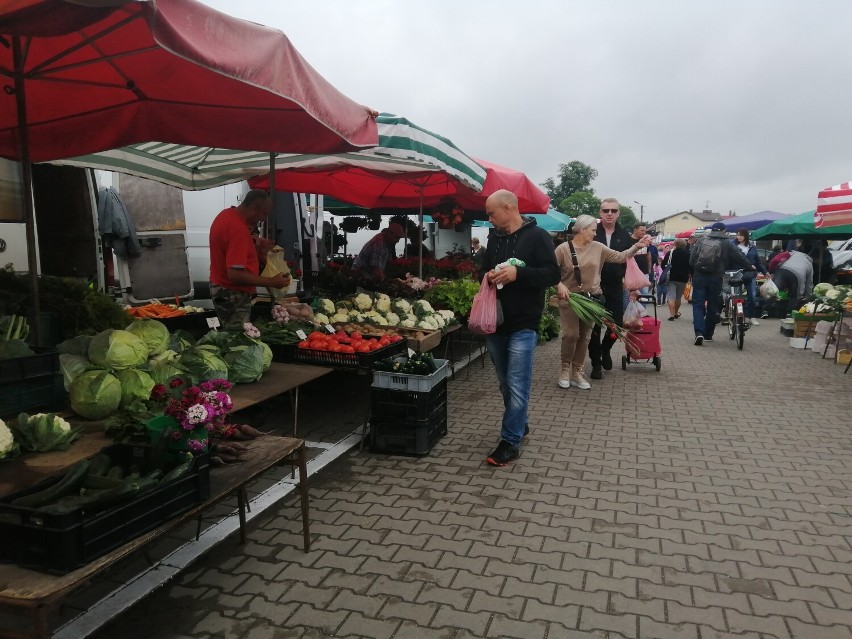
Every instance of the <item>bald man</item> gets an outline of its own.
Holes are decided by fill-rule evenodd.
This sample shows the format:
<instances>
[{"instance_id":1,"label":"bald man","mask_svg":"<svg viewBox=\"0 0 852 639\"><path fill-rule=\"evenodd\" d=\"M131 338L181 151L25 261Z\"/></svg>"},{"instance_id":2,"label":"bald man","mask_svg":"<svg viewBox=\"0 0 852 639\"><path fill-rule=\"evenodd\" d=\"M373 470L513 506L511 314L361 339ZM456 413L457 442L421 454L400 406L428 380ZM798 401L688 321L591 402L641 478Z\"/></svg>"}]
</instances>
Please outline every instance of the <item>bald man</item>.
<instances>
[{"instance_id":1,"label":"bald man","mask_svg":"<svg viewBox=\"0 0 852 639\"><path fill-rule=\"evenodd\" d=\"M487 275L490 282L503 286L497 290L498 305L502 312L502 323L498 312L498 325L496 333L486 336L487 350L494 365L504 403L500 442L487 459L488 464L504 466L519 458L521 441L529 432L527 415L538 326L541 319L546 289L559 283L560 273L551 239L547 232L537 226L534 220L520 215L517 197L509 190L498 190L486 199L486 213L494 229L485 252L481 277ZM523 262L524 266L503 266L511 257Z\"/></svg>"}]
</instances>

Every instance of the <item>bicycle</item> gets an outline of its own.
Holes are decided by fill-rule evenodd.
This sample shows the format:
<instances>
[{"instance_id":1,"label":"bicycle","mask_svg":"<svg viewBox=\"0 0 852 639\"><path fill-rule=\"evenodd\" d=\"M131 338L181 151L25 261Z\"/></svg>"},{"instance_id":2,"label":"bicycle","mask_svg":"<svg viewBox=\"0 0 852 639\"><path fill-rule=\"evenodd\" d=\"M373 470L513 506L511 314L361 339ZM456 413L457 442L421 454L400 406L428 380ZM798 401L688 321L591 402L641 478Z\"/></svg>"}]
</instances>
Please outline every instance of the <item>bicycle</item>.
<instances>
[{"instance_id":1,"label":"bicycle","mask_svg":"<svg viewBox=\"0 0 852 639\"><path fill-rule=\"evenodd\" d=\"M745 301L745 290L743 284L743 270L736 271L725 271L725 277L729 288L724 297L722 314L723 313L722 323L727 325L730 340L735 340L739 350L743 350L744 342L744 334L751 325L746 319L744 311Z\"/></svg>"}]
</instances>

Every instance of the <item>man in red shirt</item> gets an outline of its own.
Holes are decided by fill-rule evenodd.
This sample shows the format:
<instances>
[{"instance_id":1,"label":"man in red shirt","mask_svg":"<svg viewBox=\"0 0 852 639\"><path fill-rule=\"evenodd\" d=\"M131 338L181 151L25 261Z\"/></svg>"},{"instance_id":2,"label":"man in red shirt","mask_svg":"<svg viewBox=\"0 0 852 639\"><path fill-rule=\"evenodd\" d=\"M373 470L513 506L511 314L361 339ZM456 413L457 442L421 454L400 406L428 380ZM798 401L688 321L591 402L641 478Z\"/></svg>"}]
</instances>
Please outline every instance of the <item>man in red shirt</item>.
<instances>
[{"instance_id":1,"label":"man in red shirt","mask_svg":"<svg viewBox=\"0 0 852 639\"><path fill-rule=\"evenodd\" d=\"M209 234L211 295L216 312L222 327L239 330L250 320L250 305L257 286L285 288L290 284L290 276L260 277L260 255L265 256L274 243L270 240L253 237L258 223L267 219L272 210L272 198L264 191L255 189L248 192L239 206L231 207L220 212L212 223Z\"/></svg>"}]
</instances>

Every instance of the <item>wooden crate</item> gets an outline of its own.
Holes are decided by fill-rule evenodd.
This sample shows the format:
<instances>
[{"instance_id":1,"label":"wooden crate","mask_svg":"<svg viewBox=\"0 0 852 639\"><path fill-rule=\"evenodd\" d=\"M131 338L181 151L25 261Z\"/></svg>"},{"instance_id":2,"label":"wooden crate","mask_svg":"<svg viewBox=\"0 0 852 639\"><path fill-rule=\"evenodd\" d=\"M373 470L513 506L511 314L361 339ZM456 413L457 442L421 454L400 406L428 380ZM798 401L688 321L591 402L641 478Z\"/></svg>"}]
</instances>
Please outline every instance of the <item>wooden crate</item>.
<instances>
[{"instance_id":1,"label":"wooden crate","mask_svg":"<svg viewBox=\"0 0 852 639\"><path fill-rule=\"evenodd\" d=\"M432 350L440 344L442 337L442 331L438 330L404 328L396 327L397 332L407 338L407 347L417 352L424 352Z\"/></svg>"},{"instance_id":2,"label":"wooden crate","mask_svg":"<svg viewBox=\"0 0 852 639\"><path fill-rule=\"evenodd\" d=\"M815 336L817 321L812 322L809 320L794 320L794 330L793 337L811 337Z\"/></svg>"}]
</instances>

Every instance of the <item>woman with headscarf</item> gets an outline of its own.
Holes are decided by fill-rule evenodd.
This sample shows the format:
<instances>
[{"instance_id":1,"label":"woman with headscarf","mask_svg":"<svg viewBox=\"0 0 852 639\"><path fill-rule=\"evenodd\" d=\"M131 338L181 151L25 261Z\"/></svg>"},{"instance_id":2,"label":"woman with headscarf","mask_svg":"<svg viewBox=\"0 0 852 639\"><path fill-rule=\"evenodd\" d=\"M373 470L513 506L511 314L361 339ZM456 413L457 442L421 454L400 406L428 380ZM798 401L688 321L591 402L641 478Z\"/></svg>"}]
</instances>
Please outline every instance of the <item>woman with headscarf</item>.
<instances>
[{"instance_id":1,"label":"woman with headscarf","mask_svg":"<svg viewBox=\"0 0 852 639\"><path fill-rule=\"evenodd\" d=\"M598 219L583 213L574 221L572 231L574 237L557 247L555 252L562 276L557 287L561 325L563 334L561 346L561 368L558 383L563 389L572 386L582 390L592 387L583 374L584 363L593 325L582 322L568 304L569 294L581 294L592 297L602 297L600 282L601 268L607 262L624 263L651 242L651 236L643 237L625 251L618 252L594 240ZM592 379L601 379L603 374L599 365L592 369Z\"/></svg>"}]
</instances>

